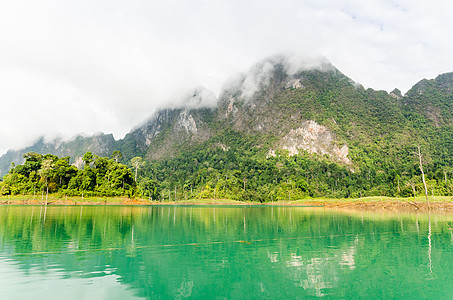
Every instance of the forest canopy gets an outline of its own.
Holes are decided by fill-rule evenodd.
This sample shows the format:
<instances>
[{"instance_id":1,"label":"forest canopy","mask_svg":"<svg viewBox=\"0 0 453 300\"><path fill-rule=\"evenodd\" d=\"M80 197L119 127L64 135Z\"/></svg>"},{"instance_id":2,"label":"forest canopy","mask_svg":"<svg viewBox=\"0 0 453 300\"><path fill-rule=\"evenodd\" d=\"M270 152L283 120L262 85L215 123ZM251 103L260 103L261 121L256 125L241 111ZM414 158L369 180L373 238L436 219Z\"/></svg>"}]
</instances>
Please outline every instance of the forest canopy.
<instances>
[{"instance_id":1,"label":"forest canopy","mask_svg":"<svg viewBox=\"0 0 453 300\"><path fill-rule=\"evenodd\" d=\"M82 162L79 168L70 163L70 157L60 157L50 154L43 155L33 152L24 154L25 162L21 165L13 166L8 174L4 176L3 180L0 184L0 193L4 195L31 194L39 194L56 193L68 196L124 196L122 195L131 196L136 192L136 184L131 169L118 161L117 157L112 155L112 158L104 157L100 157L88 152L81 158Z\"/></svg>"}]
</instances>

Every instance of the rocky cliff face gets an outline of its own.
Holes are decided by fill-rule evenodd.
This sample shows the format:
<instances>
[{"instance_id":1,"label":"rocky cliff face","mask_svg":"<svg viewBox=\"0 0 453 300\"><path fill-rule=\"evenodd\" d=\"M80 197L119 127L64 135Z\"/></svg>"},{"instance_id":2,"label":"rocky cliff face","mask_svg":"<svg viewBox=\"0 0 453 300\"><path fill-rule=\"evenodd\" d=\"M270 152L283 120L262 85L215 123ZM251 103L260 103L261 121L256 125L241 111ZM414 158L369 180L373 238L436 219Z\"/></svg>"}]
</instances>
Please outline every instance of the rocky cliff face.
<instances>
[{"instance_id":1,"label":"rocky cliff face","mask_svg":"<svg viewBox=\"0 0 453 300\"><path fill-rule=\"evenodd\" d=\"M293 129L276 144L277 148L281 149L288 150L290 157L299 154L302 150L312 154L317 154L322 156L326 155L330 157L335 161L337 161L347 165L351 165L351 161L349 157L349 149L346 143L339 147L336 143L335 135L324 126L321 125L312 120L302 122L300 127ZM268 154L271 156L275 156L275 149L271 149Z\"/></svg>"},{"instance_id":2,"label":"rocky cliff face","mask_svg":"<svg viewBox=\"0 0 453 300\"><path fill-rule=\"evenodd\" d=\"M209 125L209 118L213 118L215 109L209 108L192 109L187 107L167 109L159 111L147 122L143 125L127 134L125 138L118 142L119 148L127 158L139 155L152 159L159 159L168 156L172 156L177 153L179 148L186 147L204 142L212 136L212 131Z\"/></svg>"}]
</instances>

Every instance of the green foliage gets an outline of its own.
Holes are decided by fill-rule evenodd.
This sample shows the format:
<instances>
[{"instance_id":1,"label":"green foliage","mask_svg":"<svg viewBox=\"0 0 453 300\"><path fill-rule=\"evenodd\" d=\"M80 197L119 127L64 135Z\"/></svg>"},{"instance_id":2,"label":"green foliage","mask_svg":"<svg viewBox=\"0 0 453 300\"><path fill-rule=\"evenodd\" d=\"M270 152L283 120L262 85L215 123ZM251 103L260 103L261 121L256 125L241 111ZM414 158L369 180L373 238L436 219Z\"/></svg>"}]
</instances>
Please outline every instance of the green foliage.
<instances>
[{"instance_id":1,"label":"green foliage","mask_svg":"<svg viewBox=\"0 0 453 300\"><path fill-rule=\"evenodd\" d=\"M131 164L132 166L135 170L135 174L134 178L135 182L137 180L138 170L142 167L144 166L144 160L140 157L135 157L131 159Z\"/></svg>"},{"instance_id":2,"label":"green foliage","mask_svg":"<svg viewBox=\"0 0 453 300\"><path fill-rule=\"evenodd\" d=\"M126 166L118 162L114 159L103 157L93 156L91 152L87 152L82 159L86 166L82 169L78 169L73 165L69 164L70 158L66 157L60 158L54 155L49 154L43 155L31 152L24 155L25 161L23 165L17 165L5 176L0 184L0 194L5 195L46 193L48 188L49 193L59 193L63 195L76 196L74 195L110 196L132 195L136 193L137 189L132 171Z\"/></svg>"}]
</instances>

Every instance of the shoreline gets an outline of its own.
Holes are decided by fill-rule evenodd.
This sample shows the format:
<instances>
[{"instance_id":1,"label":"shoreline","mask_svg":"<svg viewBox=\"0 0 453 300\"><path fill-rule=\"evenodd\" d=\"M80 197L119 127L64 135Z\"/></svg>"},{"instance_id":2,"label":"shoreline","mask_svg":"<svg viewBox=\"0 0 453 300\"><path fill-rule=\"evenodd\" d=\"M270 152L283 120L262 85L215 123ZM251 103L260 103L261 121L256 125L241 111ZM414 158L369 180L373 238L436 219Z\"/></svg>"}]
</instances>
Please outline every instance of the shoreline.
<instances>
[{"instance_id":1,"label":"shoreline","mask_svg":"<svg viewBox=\"0 0 453 300\"><path fill-rule=\"evenodd\" d=\"M126 206L174 205L182 206L187 205L201 206L206 205L228 206L232 205L243 206L271 206L308 207L329 208L346 210L364 210L405 211L432 211L449 213L453 213L453 198L445 196L432 199L429 203L421 197L418 199L406 198L371 197L360 199L309 199L290 201L266 202L267 203L253 202L242 202L234 200L222 199L196 199L167 202L153 201L141 199L97 197L81 199L76 197L64 198L49 197L47 206L62 206L66 205L75 206L98 206L102 205L109 206L115 205ZM46 200L27 198L25 196L9 198L4 196L0 198L0 205L12 205L16 206L25 205L45 205Z\"/></svg>"}]
</instances>

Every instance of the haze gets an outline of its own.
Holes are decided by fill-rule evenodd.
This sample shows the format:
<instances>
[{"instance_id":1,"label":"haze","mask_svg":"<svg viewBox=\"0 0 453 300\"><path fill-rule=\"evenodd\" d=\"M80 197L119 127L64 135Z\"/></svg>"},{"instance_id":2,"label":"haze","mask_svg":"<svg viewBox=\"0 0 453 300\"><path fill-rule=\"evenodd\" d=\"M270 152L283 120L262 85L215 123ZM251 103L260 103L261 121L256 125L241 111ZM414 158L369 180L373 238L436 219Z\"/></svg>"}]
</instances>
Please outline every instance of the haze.
<instances>
[{"instance_id":1,"label":"haze","mask_svg":"<svg viewBox=\"0 0 453 300\"><path fill-rule=\"evenodd\" d=\"M221 1L172 0L166 1L83 1L13 1L7 0L0 3L0 97L1 105L0 154L29 145L40 136L52 137L59 135L70 137L80 133L92 134L100 131L114 134L115 138L121 138L133 127L150 117L156 109L177 102L191 89L203 86L217 93L228 79L238 73L245 72L257 61L277 53L294 53L300 56L324 57L353 80L368 87L390 91L396 87L404 92L421 79L434 77L441 73L453 71L453 40L449 36L453 21L450 15L453 8L453 2L436 0L430 1L330 1L326 0L306 1L283 0L279 1Z\"/></svg>"}]
</instances>

